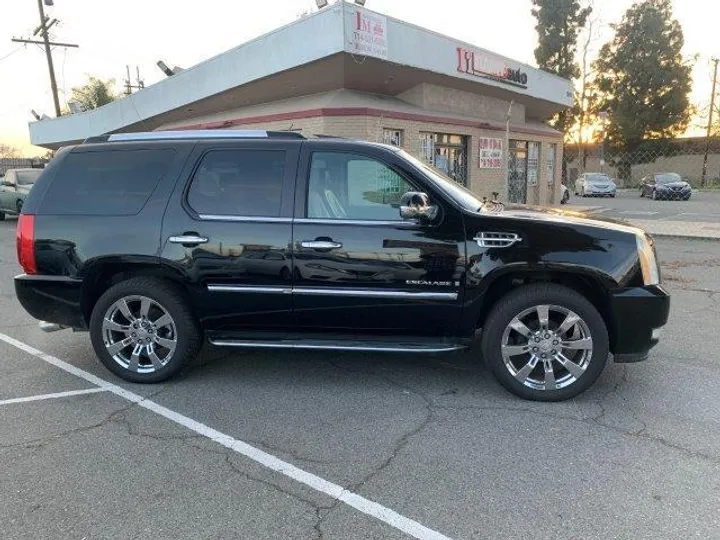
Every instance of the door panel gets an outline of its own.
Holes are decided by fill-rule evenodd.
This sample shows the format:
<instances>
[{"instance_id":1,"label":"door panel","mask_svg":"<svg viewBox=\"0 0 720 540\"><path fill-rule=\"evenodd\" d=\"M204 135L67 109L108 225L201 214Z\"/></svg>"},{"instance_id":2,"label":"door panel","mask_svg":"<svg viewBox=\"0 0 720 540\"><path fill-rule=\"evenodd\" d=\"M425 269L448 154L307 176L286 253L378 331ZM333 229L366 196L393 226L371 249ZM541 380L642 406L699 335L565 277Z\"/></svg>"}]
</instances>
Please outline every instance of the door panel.
<instances>
[{"instance_id":1,"label":"door panel","mask_svg":"<svg viewBox=\"0 0 720 540\"><path fill-rule=\"evenodd\" d=\"M306 172L298 182L293 239L293 293L297 328L302 332L406 336L451 336L456 331L461 311L461 284L465 258L463 226L460 213L447 208L440 225L425 225L401 220L397 203L406 190L427 191L421 180L410 176L393 162L393 153L348 154L343 147L333 148L326 143L319 149L310 142L305 145L300 170Z\"/></svg>"},{"instance_id":2,"label":"door panel","mask_svg":"<svg viewBox=\"0 0 720 540\"><path fill-rule=\"evenodd\" d=\"M202 323L207 330L222 331L250 330L287 331L293 326L291 285L292 281L291 253L293 189L300 144L295 142L236 142L198 145L185 172L184 180L177 185L164 219L162 261L181 274L187 282L198 312L203 315Z\"/></svg>"}]
</instances>

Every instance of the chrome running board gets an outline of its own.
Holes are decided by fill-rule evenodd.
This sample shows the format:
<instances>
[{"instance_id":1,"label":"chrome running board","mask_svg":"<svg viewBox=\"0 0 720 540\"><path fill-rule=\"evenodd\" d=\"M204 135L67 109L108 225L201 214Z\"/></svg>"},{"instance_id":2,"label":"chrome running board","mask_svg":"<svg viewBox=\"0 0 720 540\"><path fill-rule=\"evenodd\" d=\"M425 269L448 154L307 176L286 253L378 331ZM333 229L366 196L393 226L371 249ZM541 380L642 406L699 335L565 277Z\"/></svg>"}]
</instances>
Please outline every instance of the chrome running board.
<instances>
[{"instance_id":1,"label":"chrome running board","mask_svg":"<svg viewBox=\"0 0 720 540\"><path fill-rule=\"evenodd\" d=\"M246 348L291 349L314 350L361 351L372 352L396 352L419 353L439 353L456 351L466 349L466 345L451 343L437 343L415 344L400 343L396 344L385 342L355 342L323 340L286 340L270 341L248 340L214 339L209 339L210 344L219 347Z\"/></svg>"}]
</instances>

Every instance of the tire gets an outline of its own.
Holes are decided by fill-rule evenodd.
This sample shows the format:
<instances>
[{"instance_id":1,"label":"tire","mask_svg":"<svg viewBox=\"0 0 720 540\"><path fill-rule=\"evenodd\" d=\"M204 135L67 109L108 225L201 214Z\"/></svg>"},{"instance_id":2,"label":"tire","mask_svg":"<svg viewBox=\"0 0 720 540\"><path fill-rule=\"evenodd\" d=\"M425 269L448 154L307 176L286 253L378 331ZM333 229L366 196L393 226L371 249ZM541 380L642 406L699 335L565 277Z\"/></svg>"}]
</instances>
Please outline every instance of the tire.
<instances>
[{"instance_id":1,"label":"tire","mask_svg":"<svg viewBox=\"0 0 720 540\"><path fill-rule=\"evenodd\" d=\"M653 190L651 196L652 200L658 200L657 194L656 190Z\"/></svg>"},{"instance_id":2,"label":"tire","mask_svg":"<svg viewBox=\"0 0 720 540\"><path fill-rule=\"evenodd\" d=\"M645 194L643 189L641 187L640 192L640 197L643 198L645 197Z\"/></svg>"},{"instance_id":3,"label":"tire","mask_svg":"<svg viewBox=\"0 0 720 540\"><path fill-rule=\"evenodd\" d=\"M500 383L511 392L524 399L538 401L561 401L575 397L591 386L602 372L607 362L609 351L609 340L606 326L600 314L590 302L573 290L560 285L543 283L523 286L511 291L493 306L482 332L481 350L486 364ZM567 369L557 360L550 358L545 361L531 352L508 355L507 364L502 345L507 341L508 346L523 346L528 343L537 350L536 355L554 346L573 362L571 369ZM540 334L540 341L536 342L539 323L538 306L550 307L546 334ZM586 339L591 338L590 346L576 350L556 345L560 342L571 342L578 338L587 343ZM577 315L580 320L558 335L553 335L567 316L572 314ZM520 315L520 321L528 321L524 328L532 333L528 338L510 326ZM546 363L553 367L553 379L546 378ZM524 373L531 365L535 366L528 373Z\"/></svg>"},{"instance_id":4,"label":"tire","mask_svg":"<svg viewBox=\"0 0 720 540\"><path fill-rule=\"evenodd\" d=\"M6 216L4 212L0 212L0 221L4 221L6 217Z\"/></svg>"},{"instance_id":5,"label":"tire","mask_svg":"<svg viewBox=\"0 0 720 540\"><path fill-rule=\"evenodd\" d=\"M112 372L125 380L135 383L156 383L166 380L175 375L191 360L197 356L203 344L203 334L182 291L170 283L156 278L137 277L114 285L101 296L94 307L90 322L90 335L93 347L99 360ZM129 342L123 347L118 349L115 356L106 348L114 343L120 348L123 342ZM124 298L131 317L125 317L121 302ZM142 308L147 300L146 318L141 320ZM106 317L110 319L113 328L106 327ZM140 355L136 357L131 353L139 348ZM145 329L141 327L142 322L148 323ZM131 326L138 323L137 331ZM161 319L166 322L157 326ZM151 359L150 350L156 359Z\"/></svg>"},{"instance_id":6,"label":"tire","mask_svg":"<svg viewBox=\"0 0 720 540\"><path fill-rule=\"evenodd\" d=\"M17 200L16 202L16 206L17 214L20 215L22 211L23 203L23 201L21 200Z\"/></svg>"}]
</instances>

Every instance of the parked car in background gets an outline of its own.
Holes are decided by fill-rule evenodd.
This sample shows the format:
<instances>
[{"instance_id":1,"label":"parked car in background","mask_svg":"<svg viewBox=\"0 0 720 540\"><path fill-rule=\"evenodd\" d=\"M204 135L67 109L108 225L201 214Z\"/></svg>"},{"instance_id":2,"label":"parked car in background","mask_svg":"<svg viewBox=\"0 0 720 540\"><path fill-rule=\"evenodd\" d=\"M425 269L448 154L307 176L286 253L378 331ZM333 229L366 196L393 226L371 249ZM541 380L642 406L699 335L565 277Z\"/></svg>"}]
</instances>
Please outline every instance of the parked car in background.
<instances>
[{"instance_id":1,"label":"parked car in background","mask_svg":"<svg viewBox=\"0 0 720 540\"><path fill-rule=\"evenodd\" d=\"M676 173L657 173L646 176L642 179L640 189L640 197L648 196L654 200L689 200L692 193L692 189L689 183Z\"/></svg>"},{"instance_id":2,"label":"parked car in background","mask_svg":"<svg viewBox=\"0 0 720 540\"><path fill-rule=\"evenodd\" d=\"M566 185L562 184L560 185L561 189L561 204L565 204L569 201L570 197L569 190Z\"/></svg>"},{"instance_id":3,"label":"parked car in background","mask_svg":"<svg viewBox=\"0 0 720 540\"><path fill-rule=\"evenodd\" d=\"M0 183L0 220L4 220L7 214L20 214L26 197L36 180L42 172L42 169L8 169L4 177Z\"/></svg>"},{"instance_id":4,"label":"parked car in background","mask_svg":"<svg viewBox=\"0 0 720 540\"><path fill-rule=\"evenodd\" d=\"M205 339L217 347L436 353L470 348L478 335L484 360L504 387L526 399L554 401L575 397L598 379L612 352L616 363L646 360L668 318L670 299L662 285L652 237L634 226L557 210L489 203L395 146L330 138L307 139L295 132L207 131L127 133L97 137L59 152L30 193L17 225L17 249L24 273L14 279L19 303L49 331L67 327L88 331L97 356L109 370L131 382L156 383L175 375L198 353Z\"/></svg>"},{"instance_id":5,"label":"parked car in background","mask_svg":"<svg viewBox=\"0 0 720 540\"><path fill-rule=\"evenodd\" d=\"M617 189L616 185L608 175L603 173L585 173L576 180L574 189L575 195L584 197L591 196L604 196L615 197Z\"/></svg>"}]
</instances>

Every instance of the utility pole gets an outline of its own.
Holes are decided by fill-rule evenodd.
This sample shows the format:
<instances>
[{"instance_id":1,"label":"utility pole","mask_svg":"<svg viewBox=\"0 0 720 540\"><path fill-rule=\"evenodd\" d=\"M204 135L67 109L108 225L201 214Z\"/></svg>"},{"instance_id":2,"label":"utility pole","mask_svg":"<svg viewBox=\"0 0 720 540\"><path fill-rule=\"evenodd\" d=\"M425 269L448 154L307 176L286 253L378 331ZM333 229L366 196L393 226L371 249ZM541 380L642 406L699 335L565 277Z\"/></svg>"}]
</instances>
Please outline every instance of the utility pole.
<instances>
[{"instance_id":1,"label":"utility pole","mask_svg":"<svg viewBox=\"0 0 720 540\"><path fill-rule=\"evenodd\" d=\"M511 203L514 202L527 202L525 201L515 201L513 192L510 185L510 150L509 146L510 136L510 123L512 115L512 111L514 104L514 100L512 100L509 105L506 117L506 124L504 145L505 159L504 157L505 171L505 190L507 194L507 201Z\"/></svg>"},{"instance_id":2,"label":"utility pole","mask_svg":"<svg viewBox=\"0 0 720 540\"><path fill-rule=\"evenodd\" d=\"M703 161L703 164L701 180L701 186L706 188L707 165L710 146L710 140L712 132L713 112L714 112L716 92L716 86L718 75L718 64L720 59L716 58L713 58L714 66L714 70L710 105L709 116L706 135L706 143Z\"/></svg>"},{"instance_id":3,"label":"utility pole","mask_svg":"<svg viewBox=\"0 0 720 540\"><path fill-rule=\"evenodd\" d=\"M45 17L43 5L43 0L38 0L38 7L40 16L41 32L43 39L48 66L53 97L56 115L56 117L60 117L61 113L58 93L50 44L47 25L47 21Z\"/></svg>"},{"instance_id":4,"label":"utility pole","mask_svg":"<svg viewBox=\"0 0 720 540\"><path fill-rule=\"evenodd\" d=\"M61 43L51 43L48 32L50 27L58 21L56 20L49 22L44 13L43 2L50 6L53 5L52 0L38 0L38 7L40 18L40 25L39 30L44 40L40 41L33 40L12 38L12 42L38 44L44 45L48 66L56 116L57 117L61 116L60 104L52 56L51 46L69 47L76 48L79 46L75 44Z\"/></svg>"}]
</instances>

